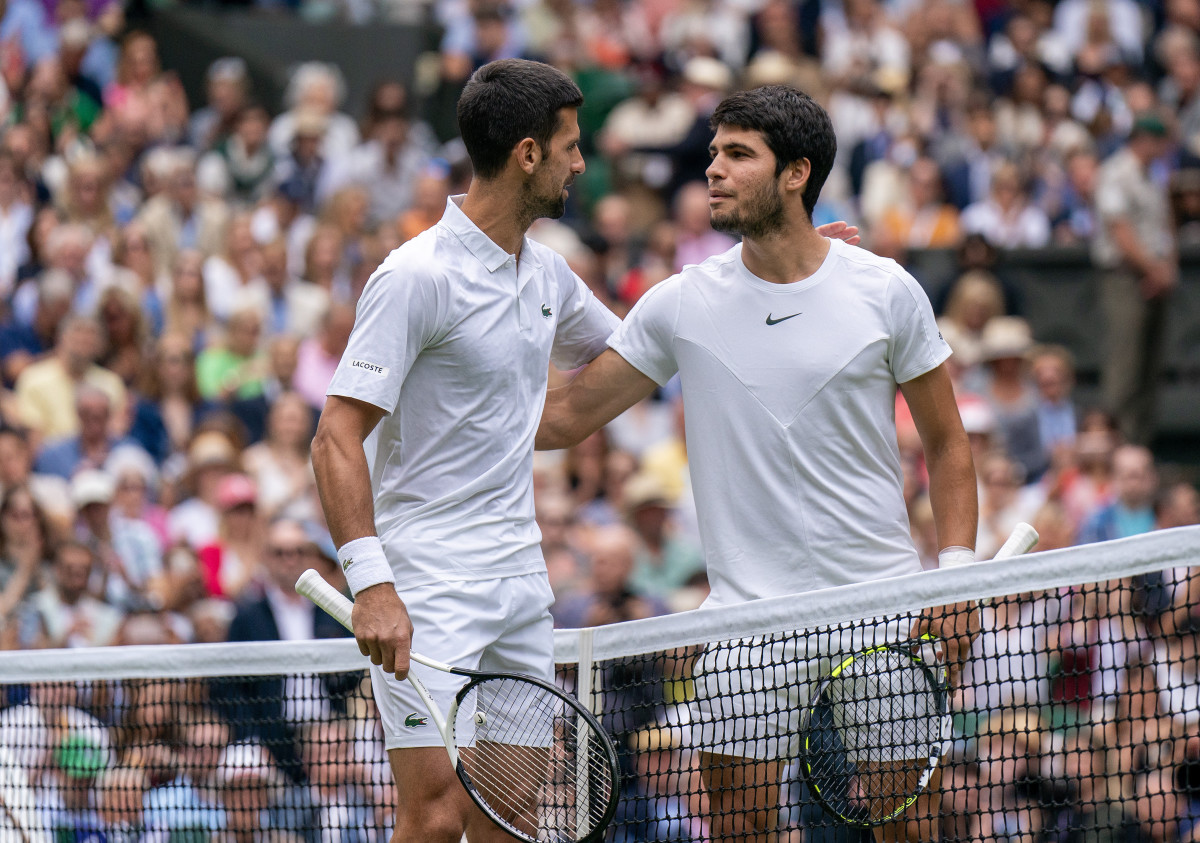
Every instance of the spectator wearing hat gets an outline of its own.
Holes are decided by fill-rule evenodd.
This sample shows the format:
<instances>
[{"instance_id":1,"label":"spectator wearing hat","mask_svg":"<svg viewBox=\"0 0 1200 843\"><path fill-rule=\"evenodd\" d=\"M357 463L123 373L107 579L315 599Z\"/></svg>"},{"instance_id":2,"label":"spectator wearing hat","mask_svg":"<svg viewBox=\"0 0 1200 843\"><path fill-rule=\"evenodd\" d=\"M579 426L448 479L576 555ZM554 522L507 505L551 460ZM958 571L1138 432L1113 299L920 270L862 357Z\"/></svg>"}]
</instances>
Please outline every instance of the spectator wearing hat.
<instances>
[{"instance_id":1,"label":"spectator wearing hat","mask_svg":"<svg viewBox=\"0 0 1200 843\"><path fill-rule=\"evenodd\" d=\"M1040 437L1037 390L1029 376L1025 356L1033 348L1032 334L1027 322L1019 317L1001 316L989 321L983 332L981 350L984 373L976 391L989 402L995 416L998 445L1020 465L1027 483L1036 481L1048 467L1049 461Z\"/></svg>"},{"instance_id":2,"label":"spectator wearing hat","mask_svg":"<svg viewBox=\"0 0 1200 843\"><path fill-rule=\"evenodd\" d=\"M1104 400L1128 440L1147 445L1154 433L1157 398L1166 330L1167 305L1178 278L1178 257L1166 188L1155 181L1149 167L1168 151L1167 128L1156 114L1143 114L1136 119L1127 144L1102 164L1097 175L1095 197L1096 229L1091 248L1093 261L1101 270L1100 297L1106 324L1106 356L1101 377Z\"/></svg>"},{"instance_id":3,"label":"spectator wearing hat","mask_svg":"<svg viewBox=\"0 0 1200 843\"><path fill-rule=\"evenodd\" d=\"M103 348L103 339L99 323L91 317L72 315L61 323L57 342L51 356L28 366L17 379L15 390L19 409L26 424L41 437L50 440L74 435L79 432L80 418L76 410L77 387L85 383L108 395L109 411L118 419L126 406L126 389L119 376L95 364Z\"/></svg>"},{"instance_id":4,"label":"spectator wearing hat","mask_svg":"<svg viewBox=\"0 0 1200 843\"><path fill-rule=\"evenodd\" d=\"M113 435L113 409L109 394L85 382L76 389L74 413L78 421L78 435L51 441L45 445L35 465L37 472L69 479L81 470L101 468L115 447L141 448L133 439Z\"/></svg>"},{"instance_id":5,"label":"spectator wearing hat","mask_svg":"<svg viewBox=\"0 0 1200 843\"><path fill-rule=\"evenodd\" d=\"M220 512L217 540L198 548L197 556L208 595L238 600L254 576L261 561L263 545L262 532L263 521L258 513L258 492L253 480L245 474L229 473L220 479L216 493L216 504Z\"/></svg>"},{"instance_id":6,"label":"spectator wearing hat","mask_svg":"<svg viewBox=\"0 0 1200 843\"><path fill-rule=\"evenodd\" d=\"M23 645L55 648L110 645L116 638L124 616L119 609L91 595L88 591L88 584L93 572L95 557L89 546L76 541L69 541L59 545L55 552L50 584L30 597L29 616L25 625Z\"/></svg>"},{"instance_id":7,"label":"spectator wearing hat","mask_svg":"<svg viewBox=\"0 0 1200 843\"><path fill-rule=\"evenodd\" d=\"M110 604L129 610L145 609L149 606L146 589L151 580L160 573L162 566L162 551L159 539L145 522L127 518L113 510L112 503L116 494L116 480L105 471L90 469L79 472L72 480L71 495L78 513L74 534L75 539L89 548L99 565L91 586L95 592L103 595Z\"/></svg>"},{"instance_id":8,"label":"spectator wearing hat","mask_svg":"<svg viewBox=\"0 0 1200 843\"><path fill-rule=\"evenodd\" d=\"M183 485L189 496L170 510L168 516L168 529L172 541L182 541L194 548L202 547L217 539L220 508L216 499L221 478L237 468L238 452L230 438L219 430L203 430L196 433L187 450L187 467Z\"/></svg>"},{"instance_id":9,"label":"spectator wearing hat","mask_svg":"<svg viewBox=\"0 0 1200 843\"><path fill-rule=\"evenodd\" d=\"M329 123L328 116L316 109L301 109L295 113L293 136L288 148L281 154L277 152L274 178L277 189L277 197L285 199L300 213L307 216L317 211L317 190L328 164L324 151L324 139Z\"/></svg>"},{"instance_id":10,"label":"spectator wearing hat","mask_svg":"<svg viewBox=\"0 0 1200 843\"><path fill-rule=\"evenodd\" d=\"M628 520L635 534L634 567L630 580L632 590L638 594L668 600L677 589L702 581L705 568L703 557L696 547L674 535L671 519L670 494L658 476L646 473L638 473L629 478L623 489L623 501Z\"/></svg>"}]
</instances>

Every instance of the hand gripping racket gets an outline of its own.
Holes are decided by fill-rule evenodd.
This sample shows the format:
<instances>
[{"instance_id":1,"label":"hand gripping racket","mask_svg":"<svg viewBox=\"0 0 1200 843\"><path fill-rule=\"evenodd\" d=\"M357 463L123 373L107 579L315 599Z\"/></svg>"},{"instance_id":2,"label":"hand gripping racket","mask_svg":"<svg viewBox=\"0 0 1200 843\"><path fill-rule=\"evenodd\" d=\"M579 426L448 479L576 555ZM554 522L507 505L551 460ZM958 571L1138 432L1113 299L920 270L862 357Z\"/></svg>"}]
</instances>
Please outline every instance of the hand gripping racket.
<instances>
[{"instance_id":1,"label":"hand gripping racket","mask_svg":"<svg viewBox=\"0 0 1200 843\"><path fill-rule=\"evenodd\" d=\"M867 827L885 824L901 816L927 788L951 737L949 697L944 665L939 664L933 638L927 635L920 640L867 648L841 660L817 683L801 722L801 771L813 796L830 815L852 826ZM1036 544L1039 535L1028 524L1020 524L994 558L999 559L1024 554Z\"/></svg>"},{"instance_id":2,"label":"hand gripping racket","mask_svg":"<svg viewBox=\"0 0 1200 843\"><path fill-rule=\"evenodd\" d=\"M615 746L595 717L575 699L553 685L526 675L482 672L452 667L413 652L409 658L427 667L460 676L467 680L444 715L412 670L407 677L424 702L444 742L455 771L473 802L498 826L517 839L533 843L541 841L588 843L599 840L615 814L619 793L619 772ZM295 589L352 631L351 616L353 603L310 569L301 574Z\"/></svg>"}]
</instances>

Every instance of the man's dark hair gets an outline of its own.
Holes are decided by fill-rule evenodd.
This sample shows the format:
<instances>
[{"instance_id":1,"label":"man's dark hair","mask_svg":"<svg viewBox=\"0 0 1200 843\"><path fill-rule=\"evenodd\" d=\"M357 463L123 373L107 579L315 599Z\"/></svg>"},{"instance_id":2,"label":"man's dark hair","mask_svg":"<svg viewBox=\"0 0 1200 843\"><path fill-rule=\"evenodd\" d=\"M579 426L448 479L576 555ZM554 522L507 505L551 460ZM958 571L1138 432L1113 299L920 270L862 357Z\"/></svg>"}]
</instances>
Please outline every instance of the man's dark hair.
<instances>
[{"instance_id":1,"label":"man's dark hair","mask_svg":"<svg viewBox=\"0 0 1200 843\"><path fill-rule=\"evenodd\" d=\"M832 168L836 151L836 139L830 118L823 108L807 94L787 85L768 85L730 95L720 103L711 118L710 125L714 132L724 126L760 132L776 159L776 176L789 165L806 157L810 162L811 172L803 194L803 205L810 219L821 190Z\"/></svg>"},{"instance_id":2,"label":"man's dark hair","mask_svg":"<svg viewBox=\"0 0 1200 843\"><path fill-rule=\"evenodd\" d=\"M583 104L583 96L578 86L564 73L546 64L518 59L504 59L487 64L474 73L463 90L457 105L459 131L477 176L484 179L494 178L501 173L513 148L525 138L531 138L544 150L559 127L559 111L564 108L577 108Z\"/></svg>"}]
</instances>

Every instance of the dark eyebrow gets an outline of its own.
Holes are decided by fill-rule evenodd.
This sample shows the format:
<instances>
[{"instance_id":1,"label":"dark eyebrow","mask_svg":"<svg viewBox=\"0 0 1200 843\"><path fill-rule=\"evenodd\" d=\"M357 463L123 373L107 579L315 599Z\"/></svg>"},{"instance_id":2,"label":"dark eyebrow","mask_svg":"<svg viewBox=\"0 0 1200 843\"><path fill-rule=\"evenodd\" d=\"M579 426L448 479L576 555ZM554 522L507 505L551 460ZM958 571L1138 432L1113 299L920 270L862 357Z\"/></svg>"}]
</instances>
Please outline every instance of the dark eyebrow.
<instances>
[{"instance_id":1,"label":"dark eyebrow","mask_svg":"<svg viewBox=\"0 0 1200 843\"><path fill-rule=\"evenodd\" d=\"M726 152L735 151L741 151L756 155L758 151L749 145L737 142L727 142L720 148ZM719 150L714 142L708 146L710 154L714 154Z\"/></svg>"}]
</instances>

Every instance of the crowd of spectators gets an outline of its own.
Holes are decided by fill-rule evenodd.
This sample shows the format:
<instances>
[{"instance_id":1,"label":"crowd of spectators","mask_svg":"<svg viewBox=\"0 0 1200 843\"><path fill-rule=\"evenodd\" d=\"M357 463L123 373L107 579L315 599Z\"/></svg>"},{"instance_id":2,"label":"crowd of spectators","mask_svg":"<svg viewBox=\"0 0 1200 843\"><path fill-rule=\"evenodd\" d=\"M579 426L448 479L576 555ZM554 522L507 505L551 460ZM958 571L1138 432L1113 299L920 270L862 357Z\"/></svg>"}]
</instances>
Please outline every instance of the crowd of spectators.
<instances>
[{"instance_id":1,"label":"crowd of spectators","mask_svg":"<svg viewBox=\"0 0 1200 843\"><path fill-rule=\"evenodd\" d=\"M860 224L867 248L902 260L911 249L957 249L957 272L936 303L980 480L979 558L989 558L1018 520L1033 522L1050 548L1200 522L1196 488L1159 470L1152 452L1155 367L1180 245L1200 243L1200 0L976 0L678 0L674 2L441 0L427 9L445 33L435 70L416 93L394 78L377 82L361 116L344 113L345 83L336 67L310 61L295 69L283 103L256 100L244 60L224 57L209 67L203 101L192 103L150 34L128 26L117 2L8 0L0 33L0 649L333 637L344 632L291 593L296 572L313 566L344 587L317 497L308 448L327 385L348 339L358 293L387 252L430 227L471 175L444 108L422 110L416 100L449 103L476 66L506 56L542 57L573 73L588 98L581 116L588 170L573 189L566 218L536 224L531 235L557 248L600 298L621 314L658 281L733 244L709 227L704 181L711 109L734 87L787 81L813 93L832 114L840 152L814 219ZM382 757L354 680L331 678L303 687L257 682L237 690L184 683L113 688L121 704L64 686L4 689L0 734L43 728L42 739L0 740L0 757L41 740L46 754L14 761L72 827L107 827L108 840L152 840L138 832L184 814L183 827L250 840L231 816L278 812L273 834L366 841L387 817L363 815ZM575 448L536 457L537 513L560 626L593 626L696 607L706 586L677 389L670 384ZM1069 593L1035 596L1010 608L1025 634L1090 665L1079 691L1100 712L1147 705L1165 741L1194 726L1196 677L1170 674L1200 629L1200 585L1182 573L1129 584L1143 609ZM1100 408L1076 401L1072 352L1038 342L991 266L995 250L1087 245L1108 275L1109 329L1127 316ZM1138 756L1136 788L1166 808L1126 819L1150 840L1191 840L1183 780L1196 748L1176 740L1172 749ZM897 429L914 540L927 567L937 556L919 439L901 401ZM995 828L961 830L972 839L1014 839L1022 818L970 805ZM996 608L979 652L999 655L1021 645ZM1046 665L1035 688L992 687L1036 711L1053 702ZM651 727L628 737L655 764L681 748ZM1009 753L986 729L964 755L982 782L989 752ZM353 20L411 14L395 5L322 5ZM1109 737L1102 716L1067 738L1092 755ZM1120 626L1123 657L1100 666L1105 631ZM319 810L340 836L301 831ZM1134 302L1111 291L1132 265Z\"/></svg>"}]
</instances>

